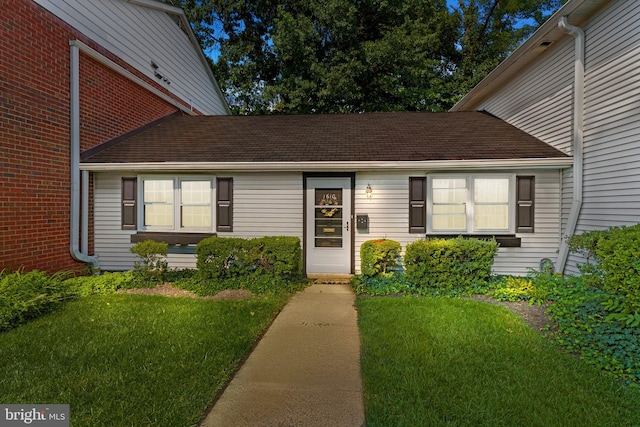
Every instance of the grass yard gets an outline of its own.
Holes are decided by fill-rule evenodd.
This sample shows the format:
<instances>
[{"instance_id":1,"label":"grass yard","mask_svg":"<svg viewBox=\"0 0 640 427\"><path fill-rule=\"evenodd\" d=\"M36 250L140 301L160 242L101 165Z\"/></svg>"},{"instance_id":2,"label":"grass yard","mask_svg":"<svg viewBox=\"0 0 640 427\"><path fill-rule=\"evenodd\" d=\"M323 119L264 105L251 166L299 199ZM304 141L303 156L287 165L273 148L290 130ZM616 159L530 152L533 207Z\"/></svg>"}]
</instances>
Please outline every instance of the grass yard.
<instances>
[{"instance_id":1,"label":"grass yard","mask_svg":"<svg viewBox=\"0 0 640 427\"><path fill-rule=\"evenodd\" d=\"M577 358L563 353L505 308L465 299L403 297L399 298L357 298L362 348L362 366L367 426L630 426L640 426L640 390L627 387Z\"/></svg>"},{"instance_id":2,"label":"grass yard","mask_svg":"<svg viewBox=\"0 0 640 427\"><path fill-rule=\"evenodd\" d=\"M156 296L114 294L84 298L67 304L59 310L6 333L0 335L0 359L3 365L0 380L0 403L67 403L71 405L71 425L76 426L188 426L197 423L217 393L230 377L236 367L285 302L285 297L257 298L235 301L224 301Z\"/></svg>"}]
</instances>

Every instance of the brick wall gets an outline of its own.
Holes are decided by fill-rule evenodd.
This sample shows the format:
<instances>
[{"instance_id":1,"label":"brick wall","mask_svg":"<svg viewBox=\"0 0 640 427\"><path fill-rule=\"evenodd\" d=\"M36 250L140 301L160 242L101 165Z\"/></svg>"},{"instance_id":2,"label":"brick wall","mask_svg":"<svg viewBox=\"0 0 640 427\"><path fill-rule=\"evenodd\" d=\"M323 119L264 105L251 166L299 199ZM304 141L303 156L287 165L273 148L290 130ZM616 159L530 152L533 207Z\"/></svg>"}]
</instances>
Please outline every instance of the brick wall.
<instances>
[{"instance_id":1,"label":"brick wall","mask_svg":"<svg viewBox=\"0 0 640 427\"><path fill-rule=\"evenodd\" d=\"M85 265L73 261L69 253L70 188L69 125L69 40L77 39L82 41L156 87L163 90L156 82L147 78L30 0L0 0L0 269L39 269L51 272L68 269L81 270ZM80 103L81 149L85 150L175 111L175 107L158 98L90 58L80 54Z\"/></svg>"}]
</instances>

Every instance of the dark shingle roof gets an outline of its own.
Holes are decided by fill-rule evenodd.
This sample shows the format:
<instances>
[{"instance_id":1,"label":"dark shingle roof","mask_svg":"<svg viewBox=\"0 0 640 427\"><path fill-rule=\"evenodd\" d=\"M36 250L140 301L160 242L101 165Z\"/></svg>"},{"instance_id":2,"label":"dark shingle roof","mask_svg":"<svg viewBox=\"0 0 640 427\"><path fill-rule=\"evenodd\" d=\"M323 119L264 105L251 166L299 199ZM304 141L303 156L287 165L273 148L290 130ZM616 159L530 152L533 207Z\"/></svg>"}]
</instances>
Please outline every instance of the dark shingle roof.
<instances>
[{"instance_id":1,"label":"dark shingle roof","mask_svg":"<svg viewBox=\"0 0 640 427\"><path fill-rule=\"evenodd\" d=\"M404 161L506 159L543 158L557 158L568 157L564 153L497 118L481 112L415 113L373 113L341 115L221 116L180 116L159 122L153 126L99 147L83 154L83 163L194 162L281 162Z\"/></svg>"}]
</instances>

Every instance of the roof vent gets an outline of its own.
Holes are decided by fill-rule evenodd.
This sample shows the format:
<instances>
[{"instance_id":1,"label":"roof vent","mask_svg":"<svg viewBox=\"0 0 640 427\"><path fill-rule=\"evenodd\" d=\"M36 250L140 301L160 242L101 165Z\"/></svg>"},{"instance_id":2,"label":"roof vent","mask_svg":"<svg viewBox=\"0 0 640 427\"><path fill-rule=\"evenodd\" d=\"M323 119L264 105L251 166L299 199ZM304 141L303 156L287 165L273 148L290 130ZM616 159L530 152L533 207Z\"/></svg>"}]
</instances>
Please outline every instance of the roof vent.
<instances>
[{"instance_id":1,"label":"roof vent","mask_svg":"<svg viewBox=\"0 0 640 427\"><path fill-rule=\"evenodd\" d=\"M535 52L542 52L546 50L552 43L553 42L547 41L542 41L539 45L532 49Z\"/></svg>"}]
</instances>

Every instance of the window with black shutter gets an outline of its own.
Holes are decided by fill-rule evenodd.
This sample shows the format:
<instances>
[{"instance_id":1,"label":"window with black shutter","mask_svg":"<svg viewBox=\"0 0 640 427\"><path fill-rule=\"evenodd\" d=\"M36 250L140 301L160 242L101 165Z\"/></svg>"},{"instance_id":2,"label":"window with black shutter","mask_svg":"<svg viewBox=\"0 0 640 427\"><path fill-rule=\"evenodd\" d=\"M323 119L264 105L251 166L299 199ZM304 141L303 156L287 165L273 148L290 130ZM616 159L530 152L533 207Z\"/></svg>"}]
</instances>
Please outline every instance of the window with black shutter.
<instances>
[{"instance_id":1,"label":"window with black shutter","mask_svg":"<svg viewBox=\"0 0 640 427\"><path fill-rule=\"evenodd\" d=\"M517 176L516 205L516 233L534 233L534 219L535 197L535 176Z\"/></svg>"},{"instance_id":2,"label":"window with black shutter","mask_svg":"<svg viewBox=\"0 0 640 427\"><path fill-rule=\"evenodd\" d=\"M409 177L409 233L426 233L426 177Z\"/></svg>"},{"instance_id":3,"label":"window with black shutter","mask_svg":"<svg viewBox=\"0 0 640 427\"><path fill-rule=\"evenodd\" d=\"M217 178L217 210L216 215L217 227L217 231L225 231L229 232L233 231L233 178Z\"/></svg>"},{"instance_id":4,"label":"window with black shutter","mask_svg":"<svg viewBox=\"0 0 640 427\"><path fill-rule=\"evenodd\" d=\"M123 177L122 180L121 207L121 225L123 230L137 230L137 210L136 206L137 190L137 178L133 177Z\"/></svg>"}]
</instances>

